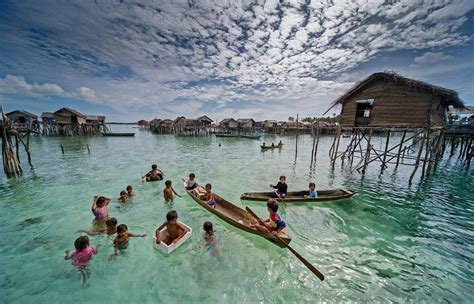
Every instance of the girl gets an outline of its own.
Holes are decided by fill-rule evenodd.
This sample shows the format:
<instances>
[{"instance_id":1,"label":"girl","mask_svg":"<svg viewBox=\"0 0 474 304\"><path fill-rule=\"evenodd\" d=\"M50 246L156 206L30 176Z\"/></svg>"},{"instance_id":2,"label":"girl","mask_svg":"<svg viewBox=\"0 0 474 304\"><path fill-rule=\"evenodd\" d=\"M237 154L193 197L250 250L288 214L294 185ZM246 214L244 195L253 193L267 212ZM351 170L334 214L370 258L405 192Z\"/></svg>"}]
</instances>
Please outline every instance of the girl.
<instances>
[{"instance_id":1,"label":"girl","mask_svg":"<svg viewBox=\"0 0 474 304\"><path fill-rule=\"evenodd\" d=\"M128 229L127 225L123 224L122 224L117 227L117 236L113 242L114 246L114 254L109 257L109 260L111 260L116 256L118 255L118 251L121 250L127 249L128 245L128 241L130 237L145 237L146 235L147 234L139 235L135 235L131 232L128 231Z\"/></svg>"},{"instance_id":2,"label":"girl","mask_svg":"<svg viewBox=\"0 0 474 304\"><path fill-rule=\"evenodd\" d=\"M109 217L108 209L108 205L112 199L101 196L95 196L93 202L91 209L95 217L94 222L94 224L103 224Z\"/></svg>"},{"instance_id":3,"label":"girl","mask_svg":"<svg viewBox=\"0 0 474 304\"><path fill-rule=\"evenodd\" d=\"M318 195L316 190L315 189L315 184L314 182L310 182L308 188L309 186L308 195L304 195L305 200L306 199L311 198L316 198Z\"/></svg>"},{"instance_id":4,"label":"girl","mask_svg":"<svg viewBox=\"0 0 474 304\"><path fill-rule=\"evenodd\" d=\"M72 259L72 265L78 268L81 273L83 277L83 287L90 276L90 272L87 266L90 260L92 260L92 255L98 254L99 244L96 248L89 246L89 238L86 236L82 236L75 240L74 246L76 250L73 254L69 255L70 250L66 250L64 259L68 260Z\"/></svg>"},{"instance_id":5,"label":"girl","mask_svg":"<svg viewBox=\"0 0 474 304\"><path fill-rule=\"evenodd\" d=\"M219 254L218 253L216 246L216 242L212 222L206 221L203 225L203 229L205 233L204 240L205 238L205 245L208 251L211 251L211 254L215 256Z\"/></svg>"}]
</instances>

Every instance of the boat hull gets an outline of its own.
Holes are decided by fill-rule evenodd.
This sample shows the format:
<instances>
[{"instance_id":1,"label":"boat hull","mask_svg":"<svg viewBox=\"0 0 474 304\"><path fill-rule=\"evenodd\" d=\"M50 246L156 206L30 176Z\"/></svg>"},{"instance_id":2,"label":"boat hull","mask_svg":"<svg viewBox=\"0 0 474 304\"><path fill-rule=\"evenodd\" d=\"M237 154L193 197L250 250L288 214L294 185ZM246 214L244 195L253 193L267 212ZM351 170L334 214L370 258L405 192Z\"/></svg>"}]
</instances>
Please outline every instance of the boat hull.
<instances>
[{"instance_id":1,"label":"boat hull","mask_svg":"<svg viewBox=\"0 0 474 304\"><path fill-rule=\"evenodd\" d=\"M135 135L135 133L102 133L101 132L102 136L111 137L134 137Z\"/></svg>"},{"instance_id":2,"label":"boat hull","mask_svg":"<svg viewBox=\"0 0 474 304\"><path fill-rule=\"evenodd\" d=\"M352 190L340 189L336 189L332 190L322 190L318 191L318 197L314 198L304 198L305 193L307 195L309 191L288 192L286 197L283 200L287 203L301 203L312 202L329 201L333 201L348 198L354 195L356 192ZM266 201L271 198L279 200L279 199L274 192L252 192L248 193L243 193L240 198L243 200L262 201Z\"/></svg>"}]
</instances>

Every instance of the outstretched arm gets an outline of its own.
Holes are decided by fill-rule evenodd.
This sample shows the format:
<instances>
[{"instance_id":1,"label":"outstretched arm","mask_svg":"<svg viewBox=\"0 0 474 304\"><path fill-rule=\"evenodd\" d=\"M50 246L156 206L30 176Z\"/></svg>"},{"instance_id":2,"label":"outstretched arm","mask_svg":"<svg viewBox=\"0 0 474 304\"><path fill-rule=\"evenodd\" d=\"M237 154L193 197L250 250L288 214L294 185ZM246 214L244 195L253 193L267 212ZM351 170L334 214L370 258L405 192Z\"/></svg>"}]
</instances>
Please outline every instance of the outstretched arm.
<instances>
[{"instance_id":1,"label":"outstretched arm","mask_svg":"<svg viewBox=\"0 0 474 304\"><path fill-rule=\"evenodd\" d=\"M70 250L66 250L65 253L64 259L67 260L71 259L71 256L69 256Z\"/></svg>"},{"instance_id":2,"label":"outstretched arm","mask_svg":"<svg viewBox=\"0 0 474 304\"><path fill-rule=\"evenodd\" d=\"M173 187L172 189L173 193L179 197L180 197L182 196L178 194L174 189Z\"/></svg>"},{"instance_id":3,"label":"outstretched arm","mask_svg":"<svg viewBox=\"0 0 474 304\"><path fill-rule=\"evenodd\" d=\"M89 235L98 235L103 234L107 232L107 229L103 229L101 230L78 230L77 232L85 233Z\"/></svg>"}]
</instances>

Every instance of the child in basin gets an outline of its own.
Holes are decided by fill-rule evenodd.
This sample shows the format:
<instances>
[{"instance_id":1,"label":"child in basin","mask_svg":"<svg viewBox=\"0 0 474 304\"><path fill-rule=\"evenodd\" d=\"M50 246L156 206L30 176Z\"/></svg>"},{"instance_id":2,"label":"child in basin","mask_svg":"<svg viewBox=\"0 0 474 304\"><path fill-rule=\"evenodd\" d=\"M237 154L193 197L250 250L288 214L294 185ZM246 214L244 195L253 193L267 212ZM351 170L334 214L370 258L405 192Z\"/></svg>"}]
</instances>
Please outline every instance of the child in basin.
<instances>
[{"instance_id":1,"label":"child in basin","mask_svg":"<svg viewBox=\"0 0 474 304\"><path fill-rule=\"evenodd\" d=\"M146 235L147 234L137 235L136 235L129 231L127 225L123 224L122 224L117 227L117 236L114 240L113 245L114 243L114 254L110 256L109 255L109 260L113 259L114 257L118 255L119 250L124 250L128 248L129 240L130 237L145 237Z\"/></svg>"},{"instance_id":2,"label":"child in basin","mask_svg":"<svg viewBox=\"0 0 474 304\"><path fill-rule=\"evenodd\" d=\"M85 234L91 235L95 235L104 234L111 235L116 233L117 229L117 219L113 217L106 221L106 229L85 230L80 230L77 232L87 233Z\"/></svg>"},{"instance_id":3,"label":"child in basin","mask_svg":"<svg viewBox=\"0 0 474 304\"><path fill-rule=\"evenodd\" d=\"M91 210L95 217L94 222L96 224L103 224L109 217L108 206L111 200L112 199L102 196L95 196L93 202L91 209Z\"/></svg>"},{"instance_id":4,"label":"child in basin","mask_svg":"<svg viewBox=\"0 0 474 304\"><path fill-rule=\"evenodd\" d=\"M90 272L87 267L90 260L92 260L92 255L98 254L99 244L95 247L96 248L89 246L89 238L86 236L82 236L77 238L74 244L76 251L69 256L70 250L66 250L64 258L66 260L72 260L72 264L79 269L83 278L83 287L90 276Z\"/></svg>"},{"instance_id":5,"label":"child in basin","mask_svg":"<svg viewBox=\"0 0 474 304\"><path fill-rule=\"evenodd\" d=\"M316 186L314 182L310 182L308 188L309 186L308 194L303 196L305 199L312 198L317 198L318 195L316 190L315 189Z\"/></svg>"},{"instance_id":6,"label":"child in basin","mask_svg":"<svg viewBox=\"0 0 474 304\"><path fill-rule=\"evenodd\" d=\"M178 222L178 215L176 211L172 210L167 213L166 218L167 219L161 226L157 228L155 233L156 239L156 243L159 244L163 242L167 245L178 242L189 230L187 227ZM160 239L160 231L166 226L167 228L168 236L163 240Z\"/></svg>"},{"instance_id":7,"label":"child in basin","mask_svg":"<svg viewBox=\"0 0 474 304\"><path fill-rule=\"evenodd\" d=\"M158 168L156 164L154 164L150 167L153 168L144 176L141 178L145 178L146 176L146 181L155 181L162 180L164 175L164 173L160 170Z\"/></svg>"},{"instance_id":8,"label":"child in basin","mask_svg":"<svg viewBox=\"0 0 474 304\"><path fill-rule=\"evenodd\" d=\"M172 186L172 182L169 180L168 179L165 183L165 188L163 191L164 197L166 202L170 202L173 201L174 197L173 198L173 193L177 195L179 197L181 197L174 189Z\"/></svg>"},{"instance_id":9,"label":"child in basin","mask_svg":"<svg viewBox=\"0 0 474 304\"><path fill-rule=\"evenodd\" d=\"M267 202L267 209L269 212L269 218L263 222L264 224L263 226L257 222L250 225L251 227L260 231L268 233L269 232L278 235L286 226L286 224L277 213L278 209L278 203L273 199L269 199Z\"/></svg>"}]
</instances>

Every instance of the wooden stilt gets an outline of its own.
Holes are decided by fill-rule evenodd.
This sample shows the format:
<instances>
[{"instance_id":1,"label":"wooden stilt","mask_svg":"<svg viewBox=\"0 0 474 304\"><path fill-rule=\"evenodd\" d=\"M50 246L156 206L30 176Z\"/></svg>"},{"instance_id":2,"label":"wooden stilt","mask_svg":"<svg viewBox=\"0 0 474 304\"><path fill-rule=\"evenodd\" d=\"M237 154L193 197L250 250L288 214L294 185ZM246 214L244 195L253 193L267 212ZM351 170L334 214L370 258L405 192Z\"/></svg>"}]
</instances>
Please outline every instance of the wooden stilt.
<instances>
[{"instance_id":1,"label":"wooden stilt","mask_svg":"<svg viewBox=\"0 0 474 304\"><path fill-rule=\"evenodd\" d=\"M428 156L430 152L430 131L428 128L426 132L427 136L425 143L426 147L425 148L425 154L423 159L423 163L422 170L421 179L423 179L425 175L426 164L428 157Z\"/></svg>"},{"instance_id":2,"label":"wooden stilt","mask_svg":"<svg viewBox=\"0 0 474 304\"><path fill-rule=\"evenodd\" d=\"M400 161L400 156L402 149L405 137L406 137L407 130L404 130L399 146L395 168L396 169L398 168ZM403 156L405 153L405 151L403 151Z\"/></svg>"},{"instance_id":3,"label":"wooden stilt","mask_svg":"<svg viewBox=\"0 0 474 304\"><path fill-rule=\"evenodd\" d=\"M419 166L420 160L421 155L423 150L425 138L423 137L421 141L420 147L418 152L414 167L414 169L411 174L409 179L409 183L411 186L413 178Z\"/></svg>"},{"instance_id":4,"label":"wooden stilt","mask_svg":"<svg viewBox=\"0 0 474 304\"><path fill-rule=\"evenodd\" d=\"M365 173L370 156L371 145L372 129L370 129L369 134L369 136L367 142L366 155L365 153L364 165L362 171L364 173Z\"/></svg>"},{"instance_id":5,"label":"wooden stilt","mask_svg":"<svg viewBox=\"0 0 474 304\"><path fill-rule=\"evenodd\" d=\"M341 127L339 126L337 130L337 139L335 148L333 152L332 163L332 167L334 168L335 163L337 156L340 141L341 133Z\"/></svg>"},{"instance_id":6,"label":"wooden stilt","mask_svg":"<svg viewBox=\"0 0 474 304\"><path fill-rule=\"evenodd\" d=\"M61 149L63 155L64 153L64 148L62 144L60 145Z\"/></svg>"},{"instance_id":7,"label":"wooden stilt","mask_svg":"<svg viewBox=\"0 0 474 304\"><path fill-rule=\"evenodd\" d=\"M381 169L382 171L387 167L386 164L386 160L387 152L389 144L390 138L390 128L387 132L386 140L382 163L381 165Z\"/></svg>"}]
</instances>

